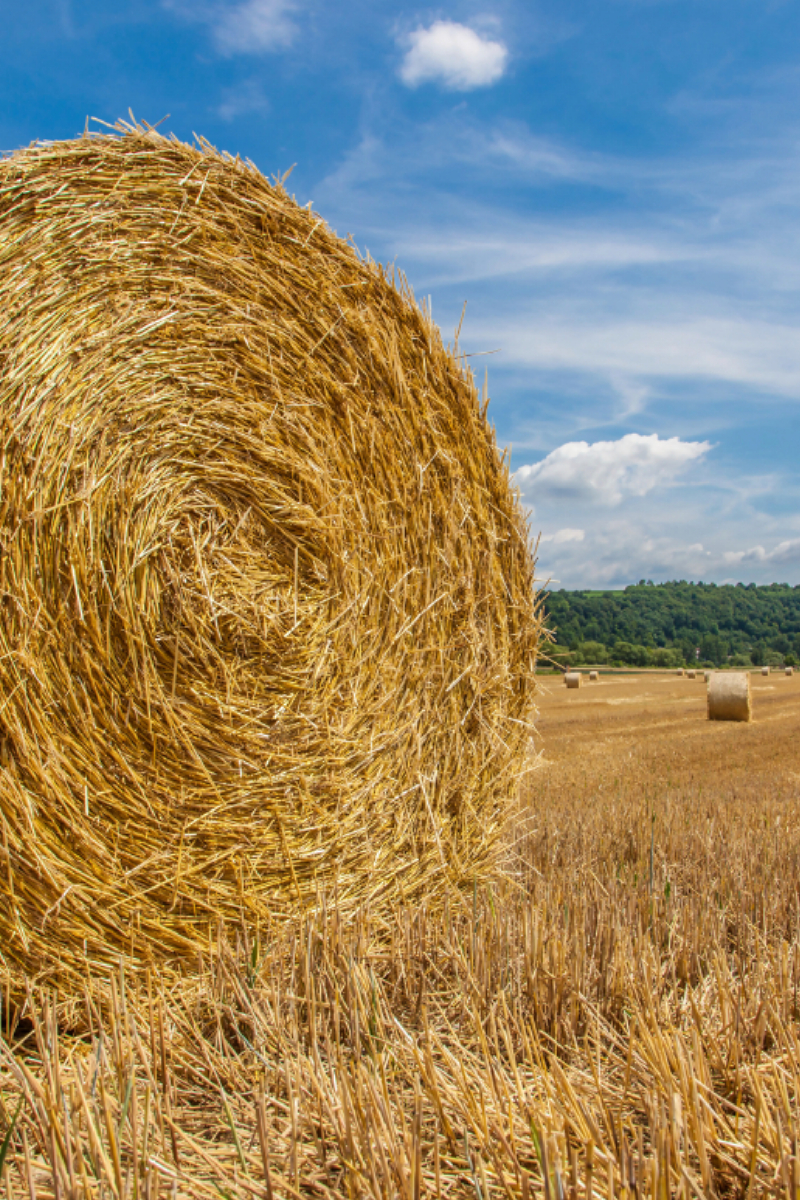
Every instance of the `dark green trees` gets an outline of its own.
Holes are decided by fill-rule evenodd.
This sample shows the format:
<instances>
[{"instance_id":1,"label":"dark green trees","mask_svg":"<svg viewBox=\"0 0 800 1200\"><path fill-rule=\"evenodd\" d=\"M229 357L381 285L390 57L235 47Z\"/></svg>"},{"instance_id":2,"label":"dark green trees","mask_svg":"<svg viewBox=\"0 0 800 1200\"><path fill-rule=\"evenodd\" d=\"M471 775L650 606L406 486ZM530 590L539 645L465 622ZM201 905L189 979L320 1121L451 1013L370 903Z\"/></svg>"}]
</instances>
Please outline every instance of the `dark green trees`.
<instances>
[{"instance_id":1,"label":"dark green trees","mask_svg":"<svg viewBox=\"0 0 800 1200\"><path fill-rule=\"evenodd\" d=\"M720 666L737 662L786 662L800 659L800 586L773 584L767 586L719 585L679 581L656 585L647 581L616 591L556 591L545 600L549 627L555 631L554 657L570 663L615 663L634 666L674 666L698 663Z\"/></svg>"}]
</instances>

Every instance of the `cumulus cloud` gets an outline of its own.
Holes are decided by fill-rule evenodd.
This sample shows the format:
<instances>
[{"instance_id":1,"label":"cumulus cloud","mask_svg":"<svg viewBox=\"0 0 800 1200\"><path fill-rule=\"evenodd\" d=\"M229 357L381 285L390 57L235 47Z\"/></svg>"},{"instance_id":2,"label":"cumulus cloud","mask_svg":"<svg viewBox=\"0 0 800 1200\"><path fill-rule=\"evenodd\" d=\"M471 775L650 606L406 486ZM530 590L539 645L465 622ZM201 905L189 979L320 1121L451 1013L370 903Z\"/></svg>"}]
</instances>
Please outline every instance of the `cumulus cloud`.
<instances>
[{"instance_id":1,"label":"cumulus cloud","mask_svg":"<svg viewBox=\"0 0 800 1200\"><path fill-rule=\"evenodd\" d=\"M735 522L727 522L710 530L710 543L691 542L686 536L692 526L678 505L676 536L670 536L667 526L672 515L672 505L663 521L653 521L649 514L610 519L608 511L599 510L594 526L588 525L583 541L557 544L554 537L542 536L538 561L538 573L542 579L554 578L564 588L585 588L622 587L644 577L659 580L679 579L720 583L753 582L764 584L786 579L797 583L797 569L800 564L800 536L775 543L756 544L746 550L729 550Z\"/></svg>"},{"instance_id":2,"label":"cumulus cloud","mask_svg":"<svg viewBox=\"0 0 800 1200\"><path fill-rule=\"evenodd\" d=\"M644 496L655 488L669 484L692 463L702 458L712 448L709 442L687 442L676 438L662 439L656 434L649 435L629 434L615 441L585 442L570 442L559 447L538 463L520 467L515 473L516 480L525 494L539 500L567 500L590 501L610 506L618 505L626 496Z\"/></svg>"},{"instance_id":3,"label":"cumulus cloud","mask_svg":"<svg viewBox=\"0 0 800 1200\"><path fill-rule=\"evenodd\" d=\"M453 91L467 91L492 84L501 78L506 68L508 53L506 46L501 42L489 39L468 26L447 20L437 20L429 28L419 28L408 36L408 47L399 72L401 80L409 87L415 87L423 83L436 82Z\"/></svg>"},{"instance_id":4,"label":"cumulus cloud","mask_svg":"<svg viewBox=\"0 0 800 1200\"><path fill-rule=\"evenodd\" d=\"M243 3L219 11L214 22L214 38L218 48L225 54L256 53L283 48L292 41L296 32L296 27L290 16L296 6L291 0L247 0Z\"/></svg>"}]
</instances>

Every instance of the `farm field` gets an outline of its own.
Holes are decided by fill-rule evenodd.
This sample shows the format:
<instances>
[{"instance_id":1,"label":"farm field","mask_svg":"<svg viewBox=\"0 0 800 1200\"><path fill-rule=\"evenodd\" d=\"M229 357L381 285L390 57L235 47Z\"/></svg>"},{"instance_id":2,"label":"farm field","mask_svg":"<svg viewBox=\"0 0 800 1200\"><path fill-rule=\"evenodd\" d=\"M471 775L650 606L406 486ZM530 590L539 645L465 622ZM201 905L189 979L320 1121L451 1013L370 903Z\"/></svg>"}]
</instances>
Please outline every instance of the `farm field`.
<instances>
[{"instance_id":1,"label":"farm field","mask_svg":"<svg viewBox=\"0 0 800 1200\"><path fill-rule=\"evenodd\" d=\"M668 672L649 671L637 674L602 673L597 681L568 692L557 676L543 676L540 687L537 744L542 748L548 774L555 766L577 791L607 786L609 772L630 787L638 782L647 787L647 775L654 775L660 785L673 783L683 789L695 784L721 796L727 786L800 785L800 747L797 740L800 721L800 673L750 674L753 720L750 724L706 721L706 687L702 672L693 680Z\"/></svg>"},{"instance_id":2,"label":"farm field","mask_svg":"<svg viewBox=\"0 0 800 1200\"><path fill-rule=\"evenodd\" d=\"M542 678L536 740L539 767L526 778L499 876L426 911L398 904L390 919L367 912L351 925L339 920L333 896L300 926L263 931L257 944L232 929L220 951L183 980L125 976L87 986L86 997L32 996L24 1008L5 998L7 1048L0 1059L0 1117L7 1127L20 1107L3 1170L10 1197L386 1196L414 1200L422 1196L579 1198L800 1196L800 676L752 676L754 722L748 725L705 720L705 682L652 673L610 676L571 692L555 677Z\"/></svg>"}]
</instances>

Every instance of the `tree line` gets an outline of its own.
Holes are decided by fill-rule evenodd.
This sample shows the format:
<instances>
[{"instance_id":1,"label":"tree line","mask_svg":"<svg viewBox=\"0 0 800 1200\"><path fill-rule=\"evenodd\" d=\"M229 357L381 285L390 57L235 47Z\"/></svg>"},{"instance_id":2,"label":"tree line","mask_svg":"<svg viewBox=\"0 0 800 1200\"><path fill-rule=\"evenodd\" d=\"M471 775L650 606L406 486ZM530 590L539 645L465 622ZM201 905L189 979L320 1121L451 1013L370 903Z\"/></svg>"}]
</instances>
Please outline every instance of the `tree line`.
<instances>
[{"instance_id":1,"label":"tree line","mask_svg":"<svg viewBox=\"0 0 800 1200\"><path fill-rule=\"evenodd\" d=\"M599 664L640 667L794 665L800 661L800 586L743 584L723 585L677 581L658 584L643 580L620 591L554 591L547 594L544 603L548 635L541 653L561 666Z\"/></svg>"}]
</instances>

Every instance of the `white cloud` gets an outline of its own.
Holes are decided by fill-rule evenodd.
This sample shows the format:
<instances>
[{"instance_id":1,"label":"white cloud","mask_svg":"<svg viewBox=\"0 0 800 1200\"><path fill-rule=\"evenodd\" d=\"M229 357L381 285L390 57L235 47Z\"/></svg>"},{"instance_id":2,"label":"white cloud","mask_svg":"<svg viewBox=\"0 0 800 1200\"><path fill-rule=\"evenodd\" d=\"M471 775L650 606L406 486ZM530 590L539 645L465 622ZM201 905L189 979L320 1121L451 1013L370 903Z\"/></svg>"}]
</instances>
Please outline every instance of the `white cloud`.
<instances>
[{"instance_id":1,"label":"white cloud","mask_svg":"<svg viewBox=\"0 0 800 1200\"><path fill-rule=\"evenodd\" d=\"M653 237L649 240L611 231L588 233L566 227L560 229L524 218L491 220L485 212L462 212L457 227L453 228L452 213L449 220L422 226L419 221L396 232L393 248L401 258L422 264L437 283L473 282L528 273L542 282L582 271L586 274L620 270L632 267L668 265L676 262L679 251Z\"/></svg>"},{"instance_id":2,"label":"white cloud","mask_svg":"<svg viewBox=\"0 0 800 1200\"><path fill-rule=\"evenodd\" d=\"M721 530L714 530L712 547L690 542L684 535L691 530L691 520L679 512L676 535L669 534L659 520L646 515L643 523L625 519L588 528L583 542L555 545L554 537L540 548L537 574L544 579L552 578L565 588L620 587L642 578L658 580L677 579L723 583L748 582L768 583L786 579L797 582L797 567L800 562L800 537L778 543L771 551L758 544L747 551L729 551L724 548L735 534L734 523L729 521Z\"/></svg>"},{"instance_id":3,"label":"white cloud","mask_svg":"<svg viewBox=\"0 0 800 1200\"><path fill-rule=\"evenodd\" d=\"M214 39L219 49L225 54L258 53L282 48L291 43L297 28L289 17L296 5L290 0L245 0L245 3L219 11L214 21Z\"/></svg>"},{"instance_id":4,"label":"white cloud","mask_svg":"<svg viewBox=\"0 0 800 1200\"><path fill-rule=\"evenodd\" d=\"M584 541L585 533L584 529L570 528L563 528L552 534L542 534L539 540L544 543L551 542L557 545L569 542L580 542Z\"/></svg>"},{"instance_id":5,"label":"white cloud","mask_svg":"<svg viewBox=\"0 0 800 1200\"><path fill-rule=\"evenodd\" d=\"M728 551L723 556L724 562L730 565L771 563L777 565L800 565L800 538L781 541L772 551L766 551L763 546L757 545L745 551Z\"/></svg>"},{"instance_id":6,"label":"white cloud","mask_svg":"<svg viewBox=\"0 0 800 1200\"><path fill-rule=\"evenodd\" d=\"M368 129L324 182L330 203L351 202L358 193L377 179L384 184L402 178L404 190L413 185L429 190L435 170L444 170L451 178L460 165L474 171L477 163L495 179L510 177L515 184L522 177L537 183L552 180L594 181L598 169L592 157L577 153L545 136L519 132L518 123L504 119L491 126L473 120L459 106L454 112L439 113L435 119L424 123L417 122L379 134L375 129ZM445 233L449 237L441 260L451 264L475 235L496 241L498 228L508 229L514 218L511 213L477 204L471 195L447 195L447 212L442 223L424 224L420 212L393 211L390 223L382 229L384 234L400 232L406 243L398 243L394 235L391 240L392 248L416 257L417 239L425 234L431 251ZM520 242L520 231L516 226L508 231L507 241ZM363 220L375 219L376 208L364 205ZM543 237L553 237L553 224L541 228ZM391 193L386 191L383 203L391 203Z\"/></svg>"},{"instance_id":7,"label":"white cloud","mask_svg":"<svg viewBox=\"0 0 800 1200\"><path fill-rule=\"evenodd\" d=\"M483 36L470 27L451 21L437 20L428 28L419 28L408 36L409 45L399 72L401 80L408 86L414 87L427 82L438 82L449 90L466 91L492 84L501 78L506 68L508 52L504 44Z\"/></svg>"},{"instance_id":8,"label":"white cloud","mask_svg":"<svg viewBox=\"0 0 800 1200\"><path fill-rule=\"evenodd\" d=\"M660 439L657 434L643 435L631 433L615 441L585 442L570 442L559 447L538 463L517 468L515 477L523 492L536 500L584 500L611 506L619 504L625 496L644 496L655 488L669 484L692 463L703 457L711 447L710 442L684 442L678 438Z\"/></svg>"},{"instance_id":9,"label":"white cloud","mask_svg":"<svg viewBox=\"0 0 800 1200\"><path fill-rule=\"evenodd\" d=\"M797 323L703 315L701 300L684 301L684 307L694 309L691 319L676 319L661 300L660 309L653 291L642 294L635 296L641 310L653 309L639 320L621 313L617 319L598 319L585 313L583 304L566 303L563 317L549 320L534 310L528 318L509 323L493 318L480 323L478 331L482 339L502 344L511 361L538 369L583 373L635 385L649 379L702 379L739 384L794 397L800 392L800 346ZM606 308L613 304L614 295L605 297Z\"/></svg>"},{"instance_id":10,"label":"white cloud","mask_svg":"<svg viewBox=\"0 0 800 1200\"><path fill-rule=\"evenodd\" d=\"M351 229L356 205L363 228L380 211L382 224L369 227L370 248L388 260L396 257L420 290L432 291L458 314L468 294L471 314L464 335L475 349L502 348L494 368L535 371L546 389L561 388L564 376L598 396L616 395L615 419L645 410L674 381L689 381L696 394L731 395L716 391L721 383L760 396L796 399L800 392L800 317L795 299L800 289L800 261L796 221L788 215L800 190L800 169L794 145L734 164L713 153L703 163L614 158L532 134L520 121L483 124L461 110L380 138L371 130L326 183L328 209L344 208ZM561 179L587 189L588 215L552 209L531 217L538 205L505 204L502 193L518 198L521 188L545 189ZM486 189L457 187L464 170L486 182ZM604 199L592 212L593 195Z\"/></svg>"},{"instance_id":11,"label":"white cloud","mask_svg":"<svg viewBox=\"0 0 800 1200\"><path fill-rule=\"evenodd\" d=\"M493 415L501 444L514 444L514 463L532 464L517 474L535 533L541 530L540 569L566 587L619 586L642 577L770 582L778 577L800 582L800 483L793 468L790 430L800 403L800 232L796 217L800 180L796 118L762 142L703 142L705 154L613 157L543 135L509 119L483 121L470 106L455 104L427 119L367 123L360 141L314 194L335 226L356 230L380 260L400 262L419 296L433 294L433 314L448 335L470 301L460 342L479 378L489 369ZM564 529L581 527L584 540L565 538ZM581 204L560 203L564 186ZM621 438L632 429L661 436ZM712 456L707 440L721 445Z\"/></svg>"}]
</instances>

